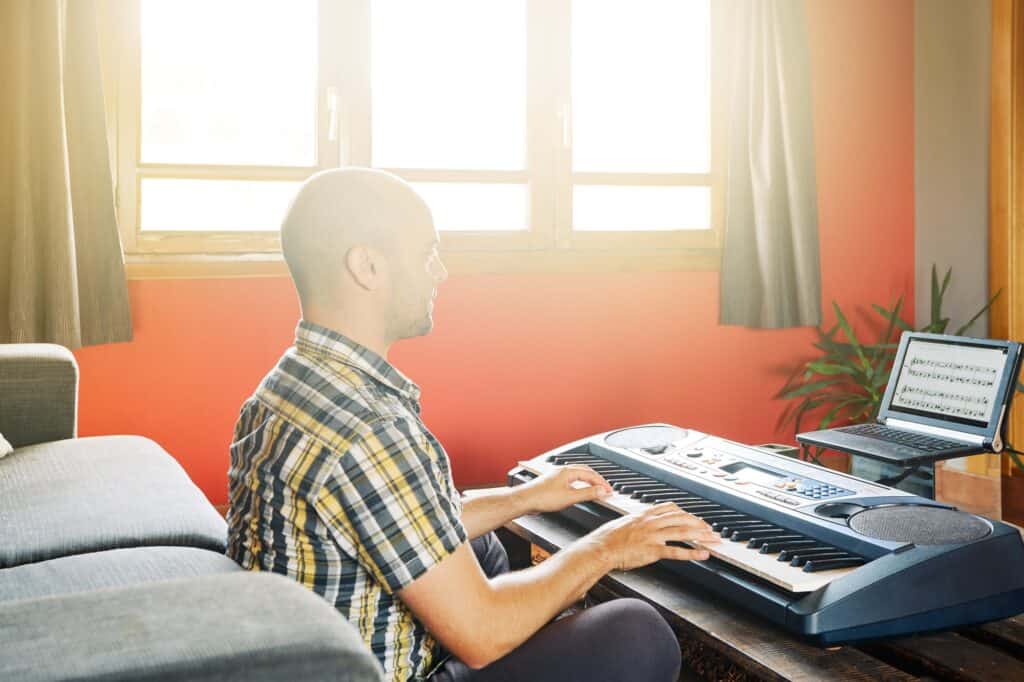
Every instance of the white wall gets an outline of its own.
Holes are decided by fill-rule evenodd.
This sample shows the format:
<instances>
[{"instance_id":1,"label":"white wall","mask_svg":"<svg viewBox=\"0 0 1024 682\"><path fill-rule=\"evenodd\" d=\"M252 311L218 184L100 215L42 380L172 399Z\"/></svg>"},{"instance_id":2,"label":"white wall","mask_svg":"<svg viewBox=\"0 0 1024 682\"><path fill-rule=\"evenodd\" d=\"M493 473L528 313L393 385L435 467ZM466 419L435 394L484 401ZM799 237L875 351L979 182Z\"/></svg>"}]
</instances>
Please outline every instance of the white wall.
<instances>
[{"instance_id":1,"label":"white wall","mask_svg":"<svg viewBox=\"0 0 1024 682\"><path fill-rule=\"evenodd\" d=\"M986 303L988 294L988 178L990 103L991 0L915 0L915 183L916 325L921 326L930 319L930 273L932 262L938 266L940 277L950 265L954 270L944 306L945 315L951 318L950 334ZM969 331L970 335L985 336L988 329L986 315Z\"/></svg>"}]
</instances>

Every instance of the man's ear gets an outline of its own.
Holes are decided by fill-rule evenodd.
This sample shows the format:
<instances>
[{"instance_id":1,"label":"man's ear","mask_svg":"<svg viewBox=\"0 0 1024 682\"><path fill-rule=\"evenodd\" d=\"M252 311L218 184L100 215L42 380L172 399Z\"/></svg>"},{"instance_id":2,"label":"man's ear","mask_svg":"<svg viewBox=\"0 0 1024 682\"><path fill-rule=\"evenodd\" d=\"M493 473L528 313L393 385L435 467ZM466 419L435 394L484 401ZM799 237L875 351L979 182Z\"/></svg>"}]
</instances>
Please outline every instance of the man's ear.
<instances>
[{"instance_id":1,"label":"man's ear","mask_svg":"<svg viewBox=\"0 0 1024 682\"><path fill-rule=\"evenodd\" d=\"M357 285L367 290L374 290L380 286L383 273L383 263L378 253L366 246L354 246L346 253L345 260L346 268Z\"/></svg>"}]
</instances>

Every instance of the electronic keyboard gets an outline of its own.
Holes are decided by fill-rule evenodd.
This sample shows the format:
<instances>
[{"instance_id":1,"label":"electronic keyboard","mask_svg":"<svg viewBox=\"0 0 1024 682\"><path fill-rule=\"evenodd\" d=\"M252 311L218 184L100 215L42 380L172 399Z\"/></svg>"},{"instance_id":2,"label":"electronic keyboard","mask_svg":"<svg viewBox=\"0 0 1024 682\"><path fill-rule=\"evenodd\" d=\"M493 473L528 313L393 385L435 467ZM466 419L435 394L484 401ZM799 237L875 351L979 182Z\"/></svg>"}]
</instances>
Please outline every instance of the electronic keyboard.
<instances>
[{"instance_id":1,"label":"electronic keyboard","mask_svg":"<svg viewBox=\"0 0 1024 682\"><path fill-rule=\"evenodd\" d=\"M509 473L509 484L519 485L560 466L583 463L600 473L616 491L608 498L573 506L558 513L590 530L621 515L639 512L666 500L705 520L723 537L720 543L690 543L708 550L712 558L705 561L662 560L659 564L691 584L729 600L815 642L826 644L944 629L1004 618L1024 612L1024 543L1016 528L902 491L764 450L676 426L653 424L617 430L578 440L526 461Z\"/></svg>"}]
</instances>

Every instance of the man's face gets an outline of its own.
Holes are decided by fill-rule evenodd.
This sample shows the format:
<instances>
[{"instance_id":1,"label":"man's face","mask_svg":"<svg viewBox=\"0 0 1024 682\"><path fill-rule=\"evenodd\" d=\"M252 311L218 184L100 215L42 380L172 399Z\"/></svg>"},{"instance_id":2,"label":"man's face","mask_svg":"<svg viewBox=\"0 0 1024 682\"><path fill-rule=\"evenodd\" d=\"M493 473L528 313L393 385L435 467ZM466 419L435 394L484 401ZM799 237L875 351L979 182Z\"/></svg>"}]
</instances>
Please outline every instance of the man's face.
<instances>
[{"instance_id":1,"label":"man's face","mask_svg":"<svg viewBox=\"0 0 1024 682\"><path fill-rule=\"evenodd\" d=\"M399 229L399 240L389 255L391 278L390 312L389 316L390 336L395 339L409 338L429 333L433 325L432 313L438 285L447 278L447 272L440 258L438 250L438 236L429 213L425 210Z\"/></svg>"}]
</instances>

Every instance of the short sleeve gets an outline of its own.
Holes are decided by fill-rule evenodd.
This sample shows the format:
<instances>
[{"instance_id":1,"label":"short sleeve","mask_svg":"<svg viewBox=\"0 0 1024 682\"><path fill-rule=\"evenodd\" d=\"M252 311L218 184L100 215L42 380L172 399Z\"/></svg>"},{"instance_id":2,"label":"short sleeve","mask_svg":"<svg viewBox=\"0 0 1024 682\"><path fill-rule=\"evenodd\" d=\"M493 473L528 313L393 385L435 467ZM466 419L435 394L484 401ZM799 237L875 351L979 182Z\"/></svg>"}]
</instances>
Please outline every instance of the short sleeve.
<instances>
[{"instance_id":1,"label":"short sleeve","mask_svg":"<svg viewBox=\"0 0 1024 682\"><path fill-rule=\"evenodd\" d=\"M357 440L338 461L316 498L318 512L336 542L366 570L390 593L402 589L457 549L468 537L458 514L458 505L447 497L442 480L438 480L432 457L446 456L432 450L426 440L417 439L403 418L377 422L370 434Z\"/></svg>"}]
</instances>

